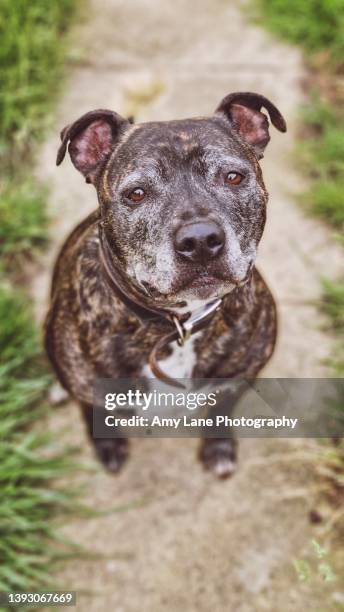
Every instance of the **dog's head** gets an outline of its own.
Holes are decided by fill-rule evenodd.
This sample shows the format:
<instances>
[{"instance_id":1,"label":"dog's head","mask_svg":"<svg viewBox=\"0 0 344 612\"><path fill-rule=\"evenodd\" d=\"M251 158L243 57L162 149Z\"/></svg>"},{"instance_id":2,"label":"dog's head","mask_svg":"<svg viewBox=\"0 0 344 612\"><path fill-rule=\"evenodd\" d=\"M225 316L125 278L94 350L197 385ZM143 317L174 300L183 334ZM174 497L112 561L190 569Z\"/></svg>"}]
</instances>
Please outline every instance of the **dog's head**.
<instances>
[{"instance_id":1,"label":"dog's head","mask_svg":"<svg viewBox=\"0 0 344 612\"><path fill-rule=\"evenodd\" d=\"M266 108L273 125L282 132L286 131L285 121L275 106L263 96L251 93L234 93L223 99L213 116L163 122L153 122L134 125L114 112L103 110L92 111L64 129L61 135L62 142L57 159L58 165L63 160L67 146L74 166L97 188L103 229L117 264L121 266L129 282L157 303L166 305L187 300L208 299L223 295L246 281L255 260L257 248L263 232L265 221L267 194L258 162L269 140L269 120L260 108Z\"/></svg>"}]
</instances>

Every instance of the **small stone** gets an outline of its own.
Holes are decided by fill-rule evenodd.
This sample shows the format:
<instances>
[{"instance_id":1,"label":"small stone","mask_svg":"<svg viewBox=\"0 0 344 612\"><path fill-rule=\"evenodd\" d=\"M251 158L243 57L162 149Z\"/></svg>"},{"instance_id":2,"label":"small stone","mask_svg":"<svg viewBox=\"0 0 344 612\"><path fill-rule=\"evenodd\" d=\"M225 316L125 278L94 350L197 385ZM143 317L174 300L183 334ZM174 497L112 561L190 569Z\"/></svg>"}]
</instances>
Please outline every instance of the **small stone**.
<instances>
[{"instance_id":1,"label":"small stone","mask_svg":"<svg viewBox=\"0 0 344 612\"><path fill-rule=\"evenodd\" d=\"M316 510L315 511L314 509L309 512L309 519L312 524L318 524L322 523L323 519L322 515Z\"/></svg>"}]
</instances>

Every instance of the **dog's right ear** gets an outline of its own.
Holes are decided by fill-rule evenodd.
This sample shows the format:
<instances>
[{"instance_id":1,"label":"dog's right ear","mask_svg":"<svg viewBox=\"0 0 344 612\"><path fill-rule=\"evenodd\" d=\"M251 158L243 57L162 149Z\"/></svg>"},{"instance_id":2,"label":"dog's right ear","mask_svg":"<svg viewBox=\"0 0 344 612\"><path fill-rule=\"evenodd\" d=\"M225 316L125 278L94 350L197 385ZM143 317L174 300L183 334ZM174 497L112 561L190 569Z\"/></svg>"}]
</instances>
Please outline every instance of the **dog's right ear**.
<instances>
[{"instance_id":1,"label":"dog's right ear","mask_svg":"<svg viewBox=\"0 0 344 612\"><path fill-rule=\"evenodd\" d=\"M261 112L262 108L266 109L271 121L275 128L282 132L286 132L286 123L280 112L275 105L262 95L250 92L236 92L225 97L217 108L216 113L225 116L239 136L254 149L259 159L263 157L264 150L270 139L269 130L269 124L267 116Z\"/></svg>"},{"instance_id":2,"label":"dog's right ear","mask_svg":"<svg viewBox=\"0 0 344 612\"><path fill-rule=\"evenodd\" d=\"M60 165L64 158L68 147L69 154L74 165L85 177L87 183L94 183L95 179L100 168L109 156L120 136L130 125L129 121L116 113L109 110L95 110L85 114L72 124L65 127L61 133L61 138L62 142L57 155L56 165Z\"/></svg>"}]
</instances>

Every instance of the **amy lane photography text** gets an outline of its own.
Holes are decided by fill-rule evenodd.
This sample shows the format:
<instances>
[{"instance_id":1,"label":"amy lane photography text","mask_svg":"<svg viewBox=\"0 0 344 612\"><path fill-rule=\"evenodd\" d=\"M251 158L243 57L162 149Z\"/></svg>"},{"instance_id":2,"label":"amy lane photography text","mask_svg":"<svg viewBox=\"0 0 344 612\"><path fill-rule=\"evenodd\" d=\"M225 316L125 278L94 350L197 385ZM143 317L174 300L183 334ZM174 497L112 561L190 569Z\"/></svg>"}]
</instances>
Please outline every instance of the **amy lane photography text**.
<instances>
[{"instance_id":1,"label":"amy lane photography text","mask_svg":"<svg viewBox=\"0 0 344 612\"><path fill-rule=\"evenodd\" d=\"M105 418L105 424L109 427L153 427L172 428L176 429L184 427L200 427L204 428L221 427L226 427L235 428L242 427L258 429L265 428L271 428L275 429L284 428L289 428L294 429L299 419L283 417L273 418L269 417L249 418L243 416L236 418L231 418L220 414L215 417L199 418L190 417L185 415L181 417L165 417L155 416L150 419L142 416L120 417L116 417L108 414Z\"/></svg>"}]
</instances>

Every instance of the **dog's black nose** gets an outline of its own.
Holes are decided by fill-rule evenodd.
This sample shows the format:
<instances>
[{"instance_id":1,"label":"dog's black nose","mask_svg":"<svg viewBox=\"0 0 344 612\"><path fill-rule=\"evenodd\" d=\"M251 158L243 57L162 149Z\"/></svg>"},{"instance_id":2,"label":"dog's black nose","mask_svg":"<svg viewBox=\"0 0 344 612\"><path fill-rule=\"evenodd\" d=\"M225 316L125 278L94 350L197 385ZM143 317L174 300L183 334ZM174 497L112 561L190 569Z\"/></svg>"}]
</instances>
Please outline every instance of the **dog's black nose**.
<instances>
[{"instance_id":1,"label":"dog's black nose","mask_svg":"<svg viewBox=\"0 0 344 612\"><path fill-rule=\"evenodd\" d=\"M206 222L197 222L180 227L175 235L174 247L177 253L185 258L195 262L205 262L216 257L221 251L224 245L225 239L225 234L221 227L211 220Z\"/></svg>"}]
</instances>

